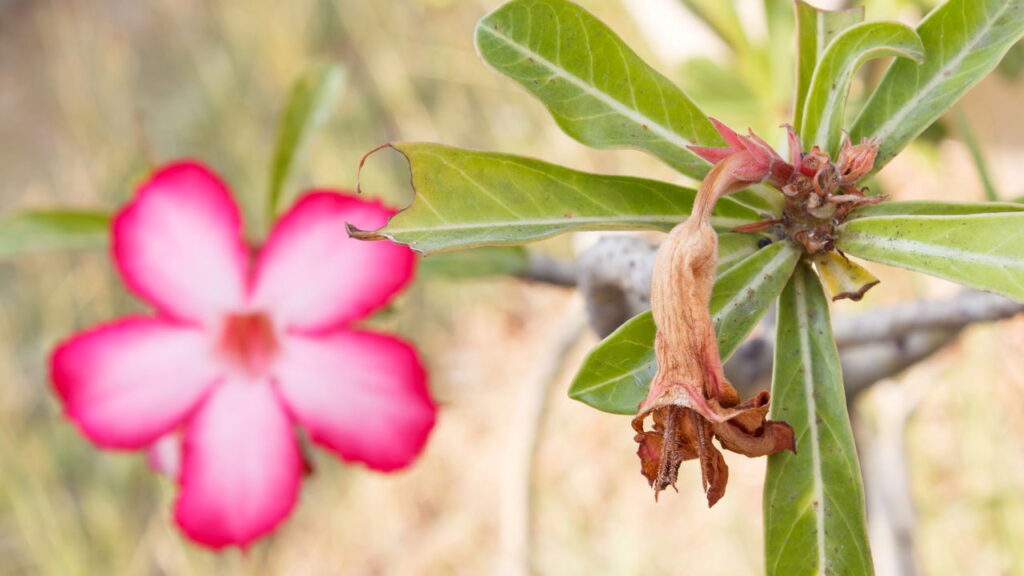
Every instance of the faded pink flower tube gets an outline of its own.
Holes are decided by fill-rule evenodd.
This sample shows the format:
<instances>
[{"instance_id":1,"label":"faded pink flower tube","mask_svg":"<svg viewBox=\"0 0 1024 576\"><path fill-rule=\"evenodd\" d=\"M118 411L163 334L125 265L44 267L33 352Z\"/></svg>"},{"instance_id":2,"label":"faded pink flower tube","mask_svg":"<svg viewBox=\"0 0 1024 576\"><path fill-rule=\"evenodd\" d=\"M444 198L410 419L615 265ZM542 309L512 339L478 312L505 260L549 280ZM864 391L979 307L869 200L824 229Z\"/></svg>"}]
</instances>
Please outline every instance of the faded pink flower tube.
<instances>
[{"instance_id":1,"label":"faded pink flower tube","mask_svg":"<svg viewBox=\"0 0 1024 576\"><path fill-rule=\"evenodd\" d=\"M59 345L51 357L51 377L68 417L99 447L130 450L149 449L151 462L179 482L174 519L190 538L209 547L244 546L273 530L290 512L297 500L304 464L295 429L302 428L314 442L345 459L384 472L408 466L422 450L437 416L423 367L414 348L394 336L361 329L354 324L389 301L411 278L415 262L410 249L385 242L363 242L348 238L346 222L367 230L382 226L393 212L378 203L327 191L309 192L278 220L263 247L253 251L243 242L240 212L224 183L199 163L180 162L157 171L113 222L113 254L126 286L154 308L154 314L126 317L78 334Z\"/></svg>"}]
</instances>

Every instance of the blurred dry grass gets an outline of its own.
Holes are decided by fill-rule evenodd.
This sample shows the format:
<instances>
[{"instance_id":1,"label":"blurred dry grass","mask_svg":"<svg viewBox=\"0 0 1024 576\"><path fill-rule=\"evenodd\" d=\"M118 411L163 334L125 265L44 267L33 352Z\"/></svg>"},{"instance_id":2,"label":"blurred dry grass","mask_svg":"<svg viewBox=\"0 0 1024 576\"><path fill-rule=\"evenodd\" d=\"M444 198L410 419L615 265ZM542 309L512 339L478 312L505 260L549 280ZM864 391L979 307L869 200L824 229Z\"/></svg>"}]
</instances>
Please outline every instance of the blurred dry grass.
<instances>
[{"instance_id":1,"label":"blurred dry grass","mask_svg":"<svg viewBox=\"0 0 1024 576\"><path fill-rule=\"evenodd\" d=\"M185 155L204 159L226 177L247 206L257 206L266 182L277 116L291 82L314 60L337 60L348 70L348 87L335 114L313 143L294 186L352 187L361 154L388 139L427 140L535 155L583 169L672 178L667 170L636 152L591 152L563 137L539 105L482 65L472 50L472 25L498 0L310 0L206 3L199 0L37 0L0 3L0 211L59 203L114 206L125 199L149 163ZM295 514L273 538L247 551L215 555L191 546L176 533L168 516L174 487L149 472L141 456L97 452L73 431L48 392L45 353L59 337L138 307L122 290L104 254L32 256L0 264L0 575L163 574L416 575L492 573L499 560L499 492L520 384L575 310L566 291L498 279L458 284L422 280L381 323L418 341L431 365L434 390L445 406L438 428L421 460L408 472L386 477L342 464L321 451ZM657 506L638 472L628 419L600 414L564 397L568 379L594 338L588 335L575 347L551 393L536 470L535 561L537 574L735 575L761 573L760 494L764 462L731 458L729 497L707 511L695 466L684 466L680 495L667 494ZM918 511L917 551L923 573L931 575L1024 575L1024 321L972 329L961 342L885 386L905 394L874 393L860 401L865 421L879 418L878 404L902 397L921 398L907 433L914 498ZM968 112L990 154L996 181L1006 196L1024 195L1021 164L1024 117L1019 110L1022 87L993 79L968 97ZM884 174L887 190L898 198L979 199L980 191L962 146L947 141L934 152L912 150ZM924 295L950 294L944 283L886 268L879 273L885 283L861 305L837 305L837 314ZM583 0L647 56L637 31L617 1ZM401 174L377 169L366 190L402 202ZM542 247L569 256L564 238Z\"/></svg>"}]
</instances>

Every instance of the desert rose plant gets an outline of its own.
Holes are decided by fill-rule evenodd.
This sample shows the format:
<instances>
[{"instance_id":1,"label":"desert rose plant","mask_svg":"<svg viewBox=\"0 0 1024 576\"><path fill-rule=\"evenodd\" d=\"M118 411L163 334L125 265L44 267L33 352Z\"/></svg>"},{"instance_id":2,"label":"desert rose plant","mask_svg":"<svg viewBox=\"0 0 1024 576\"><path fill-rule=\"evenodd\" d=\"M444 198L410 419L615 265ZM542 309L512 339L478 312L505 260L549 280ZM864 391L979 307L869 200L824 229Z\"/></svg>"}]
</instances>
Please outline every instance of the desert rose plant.
<instances>
[{"instance_id":1,"label":"desert rose plant","mask_svg":"<svg viewBox=\"0 0 1024 576\"><path fill-rule=\"evenodd\" d=\"M788 147L783 153L754 133L741 137L727 119L710 120L684 92L637 56L609 27L569 0L511 0L480 21L475 32L478 50L486 62L536 96L568 135L594 148L630 147L644 150L701 185L696 189L647 179L586 173L530 158L423 143L389 143L409 161L415 199L380 229L352 229L359 239L389 239L425 254L484 246L523 243L577 230L672 230L657 254L649 311L628 321L589 353L568 395L600 410L634 416L633 427L643 474L656 492L673 485L682 461L699 460L709 505L725 495L729 468L717 447L751 456L770 454L764 492L765 562L767 574L870 574L873 570L865 526L863 489L845 401L842 374L829 320L828 297L859 299L878 280L852 257L908 268L1024 301L1024 205L1000 203L896 202L872 191L866 182L985 76L1024 33L1024 3L1020 0L947 0L914 27L892 22L863 22L863 10L832 12L795 1L796 68L792 118L761 119L760 126L790 123L777 139ZM721 366L776 301L778 316L772 390L743 401L723 376ZM895 58L858 110L846 110L850 86L862 63L881 56ZM730 3L694 2L726 39L743 39Z\"/></svg>"}]
</instances>

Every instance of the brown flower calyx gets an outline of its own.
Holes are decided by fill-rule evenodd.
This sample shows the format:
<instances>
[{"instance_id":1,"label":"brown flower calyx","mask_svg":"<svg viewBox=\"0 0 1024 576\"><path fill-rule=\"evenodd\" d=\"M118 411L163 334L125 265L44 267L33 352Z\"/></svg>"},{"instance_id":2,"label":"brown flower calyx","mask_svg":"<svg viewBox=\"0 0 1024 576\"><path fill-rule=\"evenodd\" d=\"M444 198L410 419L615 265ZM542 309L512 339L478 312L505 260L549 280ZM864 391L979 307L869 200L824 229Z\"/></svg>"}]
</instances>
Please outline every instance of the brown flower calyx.
<instances>
[{"instance_id":1,"label":"brown flower calyx","mask_svg":"<svg viewBox=\"0 0 1024 576\"><path fill-rule=\"evenodd\" d=\"M774 227L780 237L787 237L811 255L829 252L835 249L836 231L853 209L866 204L876 204L885 200L885 196L868 196L866 187L859 187L857 182L872 170L878 151L878 141L874 139L852 144L848 135L844 135L840 152L835 161L817 146L804 153L799 137L787 124L790 160L786 163L762 140L751 134L749 138L741 138L729 128L713 120L715 126L729 146L722 148L690 147L702 158L715 163L727 156L742 151L750 152L755 138L759 148L768 149L764 154L772 158L772 169L761 172L763 182L781 191L785 199L785 206L781 218L740 227L737 231L754 232Z\"/></svg>"},{"instance_id":2,"label":"brown flower calyx","mask_svg":"<svg viewBox=\"0 0 1024 576\"><path fill-rule=\"evenodd\" d=\"M657 493L675 484L679 467L684 460L699 459L709 507L724 495L729 472L721 452L711 442L715 438L723 448L753 457L795 448L793 429L786 423L766 420L770 394L764 391L744 404L724 376L709 308L716 267L718 239L710 223L711 210L718 198L762 180L790 179L792 168L756 137L743 138L731 132L733 152L721 155L701 185L690 218L674 228L658 250L652 284L651 305L657 329L655 347L658 369L648 394L632 422L643 474ZM649 417L653 424L649 430L645 424Z\"/></svg>"}]
</instances>

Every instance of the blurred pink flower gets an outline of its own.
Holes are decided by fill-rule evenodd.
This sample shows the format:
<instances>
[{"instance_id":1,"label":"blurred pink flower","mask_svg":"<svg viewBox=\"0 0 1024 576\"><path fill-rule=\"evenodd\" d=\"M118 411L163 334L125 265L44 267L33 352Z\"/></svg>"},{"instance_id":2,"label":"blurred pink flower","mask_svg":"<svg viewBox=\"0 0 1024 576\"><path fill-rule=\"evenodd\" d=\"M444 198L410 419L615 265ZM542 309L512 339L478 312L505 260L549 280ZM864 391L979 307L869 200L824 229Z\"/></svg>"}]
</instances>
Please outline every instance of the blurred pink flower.
<instances>
[{"instance_id":1,"label":"blurred pink flower","mask_svg":"<svg viewBox=\"0 0 1024 576\"><path fill-rule=\"evenodd\" d=\"M415 261L410 249L385 242L362 242L348 238L345 222L370 230L384 225L392 212L378 203L326 191L309 192L278 220L263 248L252 252L243 241L241 215L224 183L202 165L184 161L161 169L140 187L134 200L117 215L113 225L113 255L126 285L155 309L155 315L126 317L74 336L56 349L51 360L52 378L68 417L99 447L150 450L151 461L178 481L180 490L175 506L175 519L187 536L209 547L243 546L276 528L296 503L304 462L294 427L301 427L316 444L376 470L391 471L408 465L420 453L435 422L436 407L429 394L425 372L413 347L397 338L352 326L383 305L411 278Z\"/></svg>"}]
</instances>

